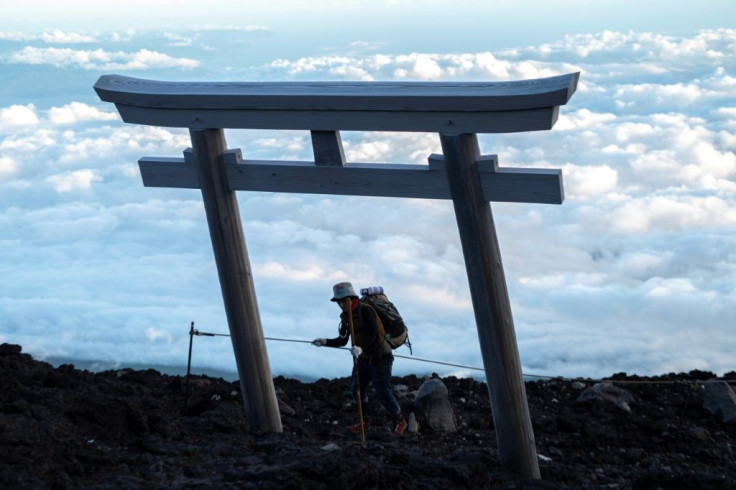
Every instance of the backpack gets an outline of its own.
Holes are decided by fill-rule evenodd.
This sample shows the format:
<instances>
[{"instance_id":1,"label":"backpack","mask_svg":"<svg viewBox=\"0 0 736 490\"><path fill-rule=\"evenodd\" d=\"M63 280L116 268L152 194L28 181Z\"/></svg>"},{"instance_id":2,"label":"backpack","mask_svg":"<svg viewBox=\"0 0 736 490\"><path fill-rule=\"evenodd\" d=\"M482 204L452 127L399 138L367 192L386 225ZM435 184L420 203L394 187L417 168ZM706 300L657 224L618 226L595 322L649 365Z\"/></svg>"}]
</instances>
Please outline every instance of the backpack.
<instances>
[{"instance_id":1,"label":"backpack","mask_svg":"<svg viewBox=\"0 0 736 490\"><path fill-rule=\"evenodd\" d=\"M412 354L411 344L408 338L408 330L402 318L394 304L385 295L383 287L378 286L361 289L361 296L360 300L361 304L369 307L376 313L379 335L390 345L391 349L396 349L402 345L406 344Z\"/></svg>"}]
</instances>

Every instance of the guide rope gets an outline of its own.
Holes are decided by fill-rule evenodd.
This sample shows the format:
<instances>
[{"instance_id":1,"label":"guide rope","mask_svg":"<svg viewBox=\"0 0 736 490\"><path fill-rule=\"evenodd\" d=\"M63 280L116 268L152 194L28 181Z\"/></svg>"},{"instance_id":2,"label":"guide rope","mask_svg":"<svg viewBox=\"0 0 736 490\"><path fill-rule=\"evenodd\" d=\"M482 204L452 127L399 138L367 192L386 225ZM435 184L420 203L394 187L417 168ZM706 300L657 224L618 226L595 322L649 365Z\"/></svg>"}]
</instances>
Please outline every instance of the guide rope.
<instances>
[{"instance_id":1,"label":"guide rope","mask_svg":"<svg viewBox=\"0 0 736 490\"><path fill-rule=\"evenodd\" d=\"M556 380L572 382L576 381L585 383L606 382L614 382L618 384L666 384L689 383L701 383L705 380L627 380L611 379L571 378L559 376L542 375L522 373L523 377L547 380ZM428 363L465 369L479 371L486 371L482 368L464 365L403 355L393 354L394 357ZM264 337L265 340L283 342L304 343L311 344L313 341L305 340L270 337ZM216 337L214 336L230 337L229 334L202 332L196 329L192 329L191 335ZM715 380L730 383L736 383L736 380L730 380L719 378L711 378L709 381ZM340 347L341 350L351 350L346 347Z\"/></svg>"}]
</instances>

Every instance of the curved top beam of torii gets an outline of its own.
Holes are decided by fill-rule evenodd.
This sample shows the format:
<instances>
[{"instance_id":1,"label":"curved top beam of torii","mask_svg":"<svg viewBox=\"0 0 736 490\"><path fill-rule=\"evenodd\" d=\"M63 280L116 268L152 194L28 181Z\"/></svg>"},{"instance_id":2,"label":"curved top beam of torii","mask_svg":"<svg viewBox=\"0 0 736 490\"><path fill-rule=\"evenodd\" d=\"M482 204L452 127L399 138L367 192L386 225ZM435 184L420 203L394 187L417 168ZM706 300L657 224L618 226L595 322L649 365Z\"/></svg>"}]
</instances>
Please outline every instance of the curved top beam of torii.
<instances>
[{"instance_id":1,"label":"curved top beam of torii","mask_svg":"<svg viewBox=\"0 0 736 490\"><path fill-rule=\"evenodd\" d=\"M112 75L101 76L94 87L102 101L115 103L125 122L170 127L205 128L300 129L332 131L399 131L453 133L504 133L551 129L557 119L558 106L566 104L576 89L579 76L578 72L548 78L503 82L167 82Z\"/></svg>"},{"instance_id":2,"label":"curved top beam of torii","mask_svg":"<svg viewBox=\"0 0 736 490\"><path fill-rule=\"evenodd\" d=\"M346 163L338 132L347 130L436 132L442 134L519 132L550 129L556 121L559 105L566 104L576 89L579 72L546 78L504 82L168 82L109 75L102 76L94 86L102 101L113 102L125 122L170 127L184 127L192 129L229 128L311 130L315 155L314 162L243 161L237 149L226 154L229 189L236 190L447 199L451 198L442 155L430 155L429 166ZM495 155L490 155L477 162L485 201L562 203L564 195L560 170L499 167ZM144 186L200 188L192 159L154 158L144 157L139 162Z\"/></svg>"}]
</instances>

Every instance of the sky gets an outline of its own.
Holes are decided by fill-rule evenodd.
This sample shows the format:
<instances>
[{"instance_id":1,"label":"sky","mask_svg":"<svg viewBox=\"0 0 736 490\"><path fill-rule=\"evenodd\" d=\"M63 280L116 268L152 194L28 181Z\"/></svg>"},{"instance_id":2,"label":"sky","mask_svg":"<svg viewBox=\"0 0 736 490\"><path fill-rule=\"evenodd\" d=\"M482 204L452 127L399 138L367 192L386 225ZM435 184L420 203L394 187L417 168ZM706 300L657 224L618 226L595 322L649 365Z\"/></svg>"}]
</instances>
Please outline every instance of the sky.
<instances>
[{"instance_id":1,"label":"sky","mask_svg":"<svg viewBox=\"0 0 736 490\"><path fill-rule=\"evenodd\" d=\"M736 76L736 3L730 0L672 1L654 1L602 0L253 2L31 1L3 5L0 34L0 342L19 344L35 358L100 362L99 366L186 366L191 322L201 331L226 334L228 329L201 197L198 190L143 188L137 165L140 157L179 157L191 145L187 130L123 124L112 104L100 102L92 88L99 75L114 74L159 80L258 81L493 81L518 80L581 72L578 88L551 131L478 136L483 154L497 154L500 166L562 169L566 199L562 205L491 203L511 302L523 373L530 375L601 378L619 372L649 376L698 369L722 374L736 369ZM238 197L265 337L302 341L337 335L338 309L329 301L334 283L349 280L357 287L383 285L409 325L414 358L439 361L456 367L397 357L394 374L481 376L482 361L455 217L450 201L238 192ZM425 164L430 153L442 153L437 134L342 132L347 161ZM308 379L347 376L352 365L349 352L278 340L266 340L272 374ZM308 131L227 131L228 147L241 149L246 159L312 160ZM193 372L236 371L228 337L195 337L192 361ZM405 347L395 353L412 358Z\"/></svg>"}]
</instances>

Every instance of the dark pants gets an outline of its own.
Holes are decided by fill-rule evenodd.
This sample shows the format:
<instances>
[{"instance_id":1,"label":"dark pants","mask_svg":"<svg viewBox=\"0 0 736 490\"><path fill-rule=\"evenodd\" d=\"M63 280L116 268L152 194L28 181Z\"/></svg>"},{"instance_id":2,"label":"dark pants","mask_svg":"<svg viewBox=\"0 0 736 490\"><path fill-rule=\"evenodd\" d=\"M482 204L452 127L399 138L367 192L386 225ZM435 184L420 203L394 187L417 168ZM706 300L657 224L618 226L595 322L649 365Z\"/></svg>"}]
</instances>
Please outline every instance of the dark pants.
<instances>
[{"instance_id":1,"label":"dark pants","mask_svg":"<svg viewBox=\"0 0 736 490\"><path fill-rule=\"evenodd\" d=\"M379 401L390 414L397 415L401 412L400 406L393 392L391 381L393 360L393 356L387 355L376 361L370 361L359 357L357 361L357 366L353 370L351 385L351 390L353 395L357 401L356 384L356 368L362 400L365 403L368 385L372 382L378 396Z\"/></svg>"}]
</instances>

